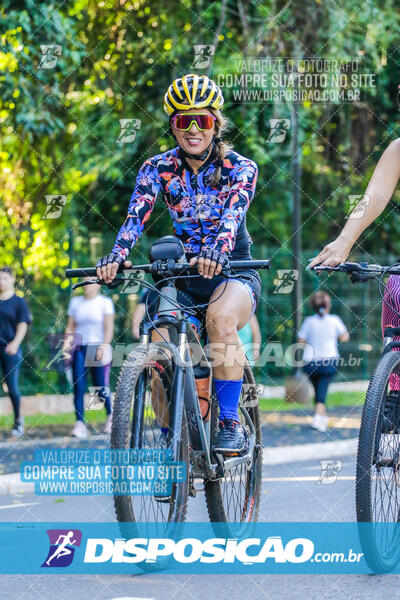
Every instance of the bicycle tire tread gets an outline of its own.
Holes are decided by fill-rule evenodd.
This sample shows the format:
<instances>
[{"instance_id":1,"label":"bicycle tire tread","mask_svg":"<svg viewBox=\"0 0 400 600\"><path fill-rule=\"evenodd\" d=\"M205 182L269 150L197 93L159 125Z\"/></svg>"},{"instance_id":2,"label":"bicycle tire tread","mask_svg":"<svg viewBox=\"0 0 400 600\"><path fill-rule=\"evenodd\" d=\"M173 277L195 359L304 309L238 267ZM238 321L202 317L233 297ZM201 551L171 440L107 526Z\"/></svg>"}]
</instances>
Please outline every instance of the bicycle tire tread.
<instances>
[{"instance_id":1,"label":"bicycle tire tread","mask_svg":"<svg viewBox=\"0 0 400 600\"><path fill-rule=\"evenodd\" d=\"M141 372L145 363L151 355L159 353L163 349L155 344L151 344L139 346L131 351L125 360L122 366L117 380L113 412L115 416L112 421L111 442L111 448L125 448L129 438L129 427L131 404L126 402L126 398L132 398L137 379ZM134 512L132 506L132 502L127 502L128 496L114 496L114 500L115 510L118 521L129 522L135 521ZM185 413L182 420L182 442L184 446L184 451L188 459L188 436ZM185 500L179 512L180 516L179 522L183 522L186 518L188 499L188 492L184 496ZM168 356L164 351L164 358L169 360ZM186 487L188 487L188 481L186 481Z\"/></svg>"}]
</instances>

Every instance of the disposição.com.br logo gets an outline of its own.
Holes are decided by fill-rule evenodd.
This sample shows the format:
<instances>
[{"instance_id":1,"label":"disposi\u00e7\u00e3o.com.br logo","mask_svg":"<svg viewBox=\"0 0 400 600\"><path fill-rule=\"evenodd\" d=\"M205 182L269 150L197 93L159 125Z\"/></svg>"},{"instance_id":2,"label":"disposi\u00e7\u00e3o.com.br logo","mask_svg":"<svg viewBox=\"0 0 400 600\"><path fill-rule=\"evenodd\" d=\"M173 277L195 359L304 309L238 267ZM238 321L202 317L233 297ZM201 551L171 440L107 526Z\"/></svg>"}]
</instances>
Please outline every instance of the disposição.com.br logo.
<instances>
[{"instance_id":1,"label":"disposi\u00e7\u00e3o.com.br logo","mask_svg":"<svg viewBox=\"0 0 400 600\"><path fill-rule=\"evenodd\" d=\"M82 532L77 529L51 529L47 531L50 543L49 551L47 556L41 567L66 567L70 565L74 559L75 548L81 546L82 536Z\"/></svg>"}]
</instances>

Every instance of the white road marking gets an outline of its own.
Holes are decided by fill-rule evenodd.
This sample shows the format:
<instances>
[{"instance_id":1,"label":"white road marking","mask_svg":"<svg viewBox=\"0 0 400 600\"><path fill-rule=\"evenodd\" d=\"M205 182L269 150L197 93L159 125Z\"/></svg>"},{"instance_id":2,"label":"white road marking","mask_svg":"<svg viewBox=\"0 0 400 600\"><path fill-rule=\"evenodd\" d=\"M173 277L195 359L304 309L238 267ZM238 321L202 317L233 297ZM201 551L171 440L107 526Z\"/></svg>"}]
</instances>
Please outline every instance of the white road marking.
<instances>
[{"instance_id":1,"label":"white road marking","mask_svg":"<svg viewBox=\"0 0 400 600\"><path fill-rule=\"evenodd\" d=\"M303 481L318 481L321 477L309 476L290 476L288 477L263 477L262 480L264 482L282 482L286 481L290 482ZM355 481L355 476L338 476L336 481L343 480L351 481Z\"/></svg>"},{"instance_id":2,"label":"white road marking","mask_svg":"<svg viewBox=\"0 0 400 600\"><path fill-rule=\"evenodd\" d=\"M30 503L22 503L7 505L0 505L0 510L2 509L6 509L23 507L30 506L38 504L38 502L32 502Z\"/></svg>"},{"instance_id":3,"label":"white road marking","mask_svg":"<svg viewBox=\"0 0 400 600\"><path fill-rule=\"evenodd\" d=\"M318 460L328 458L335 458L341 456L356 454L357 450L358 438L351 438L343 440L339 440L328 442L312 443L273 447L263 447L263 465L276 465L286 463L297 462L297 463L310 460Z\"/></svg>"}]
</instances>

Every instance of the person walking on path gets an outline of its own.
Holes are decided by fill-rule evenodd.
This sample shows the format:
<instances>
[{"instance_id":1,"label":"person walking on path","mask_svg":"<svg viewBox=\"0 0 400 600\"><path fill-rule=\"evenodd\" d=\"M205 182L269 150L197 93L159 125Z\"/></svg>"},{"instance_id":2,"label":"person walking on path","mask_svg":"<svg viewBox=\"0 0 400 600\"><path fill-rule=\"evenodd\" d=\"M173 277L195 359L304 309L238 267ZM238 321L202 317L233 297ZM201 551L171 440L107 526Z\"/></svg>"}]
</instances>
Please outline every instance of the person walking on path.
<instances>
[{"instance_id":1,"label":"person walking on path","mask_svg":"<svg viewBox=\"0 0 400 600\"><path fill-rule=\"evenodd\" d=\"M11 434L16 437L21 437L24 432L24 426L20 411L20 393L18 383L19 373L22 360L21 344L27 332L28 326L32 321L32 317L25 299L15 294L14 286L15 278L9 267L1 267L0 272L0 362L4 381L5 381L12 404L14 415L14 423Z\"/></svg>"},{"instance_id":2,"label":"person walking on path","mask_svg":"<svg viewBox=\"0 0 400 600\"><path fill-rule=\"evenodd\" d=\"M304 370L307 374L315 390L315 413L313 419L313 427L322 432L326 432L328 425L328 418L326 412L326 399L329 385L337 372L339 359L338 342L348 342L349 334L346 327L340 317L330 313L331 301L329 294L318 290L311 298L311 305L316 314L305 319L298 333L298 341L306 344L303 357L305 363Z\"/></svg>"},{"instance_id":3,"label":"person walking on path","mask_svg":"<svg viewBox=\"0 0 400 600\"><path fill-rule=\"evenodd\" d=\"M84 295L76 296L71 299L68 308L68 320L64 339L69 340L71 333L79 336L72 353L72 368L76 422L71 432L72 436L83 439L87 437L88 433L84 418L84 394L86 390L86 381L88 369L90 368L93 384L96 388L98 397L104 402L107 416L104 433L111 434L111 405L109 387L109 377L112 358L111 353L111 344L114 328L114 308L112 300L99 293L101 287L95 283L84 287Z\"/></svg>"}]
</instances>

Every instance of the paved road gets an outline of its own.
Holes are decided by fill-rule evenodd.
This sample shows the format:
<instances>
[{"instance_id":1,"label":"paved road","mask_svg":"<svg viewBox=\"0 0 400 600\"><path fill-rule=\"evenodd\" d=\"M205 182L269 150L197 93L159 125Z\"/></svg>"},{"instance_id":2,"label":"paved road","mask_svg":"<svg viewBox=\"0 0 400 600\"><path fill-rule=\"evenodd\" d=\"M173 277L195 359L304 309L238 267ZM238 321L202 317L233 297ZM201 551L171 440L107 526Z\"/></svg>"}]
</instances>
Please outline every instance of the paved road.
<instances>
[{"instance_id":1,"label":"paved road","mask_svg":"<svg viewBox=\"0 0 400 600\"><path fill-rule=\"evenodd\" d=\"M253 577L245 575L182 575L145 574L133 576L92 576L70 575L0 576L1 600L71 598L75 600L147 599L160 600L170 599L189 600L205 600L217 598L224 600L313 600L366 599L393 594L400 582L400 576L338 575L297 575L287 576L269 575ZM338 479L334 485L318 485L315 480L320 474L319 460L265 467L263 471L263 488L260 521L354 521L354 457L344 457L342 469ZM60 502L49 497L38 497L27 493L16 496L4 495L0 496L0 520L8 521L114 521L114 514L111 499L106 497L69 497ZM188 520L199 521L208 520L203 494L199 494L197 498L190 500Z\"/></svg>"},{"instance_id":2,"label":"paved road","mask_svg":"<svg viewBox=\"0 0 400 600\"><path fill-rule=\"evenodd\" d=\"M335 407L330 410L330 426L327 432L323 433L317 431L311 427L312 413L310 409L268 412L262 414L263 428L262 427L263 446L269 448L279 446L326 442L330 442L357 437L361 411L361 407L353 407ZM80 448L109 448L109 439L104 435L98 435L95 428L89 426L91 434L90 440L81 441L74 438L68 437L71 427L67 425L58 425L54 426L42 426L29 428L22 441L12 439L5 430L0 431L0 475L19 471L20 462L34 460L34 449L39 448L69 447Z\"/></svg>"}]
</instances>

